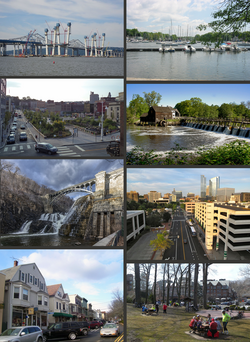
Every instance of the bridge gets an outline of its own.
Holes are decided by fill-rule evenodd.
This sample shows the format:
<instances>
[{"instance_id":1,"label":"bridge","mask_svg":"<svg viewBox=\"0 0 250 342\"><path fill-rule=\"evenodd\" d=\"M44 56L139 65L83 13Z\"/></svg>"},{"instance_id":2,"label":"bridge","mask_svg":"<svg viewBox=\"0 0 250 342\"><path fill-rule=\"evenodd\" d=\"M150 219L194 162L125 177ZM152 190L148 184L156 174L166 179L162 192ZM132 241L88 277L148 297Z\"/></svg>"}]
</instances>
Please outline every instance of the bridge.
<instances>
[{"instance_id":1,"label":"bridge","mask_svg":"<svg viewBox=\"0 0 250 342\"><path fill-rule=\"evenodd\" d=\"M70 35L71 23L69 27L68 28L67 37L64 37L64 42L60 42L60 38L59 27L54 27L55 31L51 31L51 36L49 39L48 30L49 29L45 29L45 34L43 37L41 34L30 31L28 35L10 39L0 39L0 56L7 56L7 46L13 47L13 56L17 57L22 56L22 57L29 56L68 56L68 49L72 49L72 56L74 56L76 50L76 55L79 56L79 50L85 50L85 56L91 57L106 56L114 56L121 57L124 53L119 48L115 49L108 49L108 47L104 48L104 44L105 34L102 34L102 46L97 46L97 42L96 33L91 36L91 47L89 44L89 40L87 36L84 36L84 44L80 39L75 39L69 40ZM45 55L43 52L43 48L45 48ZM53 39L52 32L55 32Z\"/></svg>"},{"instance_id":2,"label":"bridge","mask_svg":"<svg viewBox=\"0 0 250 342\"><path fill-rule=\"evenodd\" d=\"M63 189L52 194L49 194L48 204L51 206L54 202L62 197L62 196L67 195L71 193L78 192L84 192L89 194L93 194L95 190L93 187L96 183L96 179L90 179L92 180L85 181L80 183L76 185L71 186Z\"/></svg>"}]
</instances>

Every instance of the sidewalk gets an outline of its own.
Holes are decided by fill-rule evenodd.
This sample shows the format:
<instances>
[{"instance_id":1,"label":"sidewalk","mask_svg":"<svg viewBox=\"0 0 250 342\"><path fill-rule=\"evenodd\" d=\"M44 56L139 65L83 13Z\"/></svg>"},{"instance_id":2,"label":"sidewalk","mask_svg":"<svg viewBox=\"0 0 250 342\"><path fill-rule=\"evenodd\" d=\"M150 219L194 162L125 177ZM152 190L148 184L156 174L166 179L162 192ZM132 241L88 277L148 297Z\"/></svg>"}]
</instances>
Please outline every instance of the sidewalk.
<instances>
[{"instance_id":1,"label":"sidewalk","mask_svg":"<svg viewBox=\"0 0 250 342\"><path fill-rule=\"evenodd\" d=\"M154 252L154 247L150 245L150 241L155 239L156 238L158 233L156 232L150 232L148 233L143 235L127 252L127 259L130 260L162 260L162 257L160 257L160 251Z\"/></svg>"}]
</instances>

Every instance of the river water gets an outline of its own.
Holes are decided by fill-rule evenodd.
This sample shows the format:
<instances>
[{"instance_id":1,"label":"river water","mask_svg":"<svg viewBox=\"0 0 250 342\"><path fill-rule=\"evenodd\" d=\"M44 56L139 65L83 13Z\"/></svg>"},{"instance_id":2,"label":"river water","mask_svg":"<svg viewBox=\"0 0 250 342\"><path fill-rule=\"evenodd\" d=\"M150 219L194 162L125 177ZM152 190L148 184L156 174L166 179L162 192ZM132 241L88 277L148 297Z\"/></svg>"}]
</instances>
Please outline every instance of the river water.
<instances>
[{"instance_id":1,"label":"river water","mask_svg":"<svg viewBox=\"0 0 250 342\"><path fill-rule=\"evenodd\" d=\"M59 247L63 248L72 247L79 247L74 243L81 242L80 248L86 247L90 247L97 242L91 241L85 241L81 238L73 237L60 236L57 234L36 234L28 235L30 234L15 235L11 234L13 235L3 236L0 239L0 246L17 247L21 246L44 247Z\"/></svg>"},{"instance_id":2,"label":"river water","mask_svg":"<svg viewBox=\"0 0 250 342\"><path fill-rule=\"evenodd\" d=\"M0 75L3 77L15 76L15 77L38 76L43 76L56 77L60 76L67 77L75 77L73 76L84 77L93 76L97 77L102 76L111 77L115 76L120 77L124 77L124 58L122 57L103 58L79 57L35 57L21 58L9 57L0 57Z\"/></svg>"},{"instance_id":3,"label":"river water","mask_svg":"<svg viewBox=\"0 0 250 342\"><path fill-rule=\"evenodd\" d=\"M130 151L133 147L138 146L142 147L146 151L154 150L159 153L170 151L173 148L178 144L183 148L185 148L184 152L195 153L198 148L202 146L207 149L222 145L238 139L248 141L250 144L250 139L246 138L242 138L237 136L229 135L181 126L158 127L150 126L141 126L131 125L127 127L127 151Z\"/></svg>"},{"instance_id":4,"label":"river water","mask_svg":"<svg viewBox=\"0 0 250 342\"><path fill-rule=\"evenodd\" d=\"M146 79L165 80L175 80L179 81L186 80L201 80L212 81L216 80L223 81L250 81L250 50L237 53L227 51L222 53L218 52L210 52L197 51L194 53L186 53L182 51L177 51L173 53L160 53L157 51L127 51L127 76L128 80ZM128 43L126 48L159 48L161 45L154 43ZM199 47L202 45L194 44L193 47Z\"/></svg>"}]
</instances>

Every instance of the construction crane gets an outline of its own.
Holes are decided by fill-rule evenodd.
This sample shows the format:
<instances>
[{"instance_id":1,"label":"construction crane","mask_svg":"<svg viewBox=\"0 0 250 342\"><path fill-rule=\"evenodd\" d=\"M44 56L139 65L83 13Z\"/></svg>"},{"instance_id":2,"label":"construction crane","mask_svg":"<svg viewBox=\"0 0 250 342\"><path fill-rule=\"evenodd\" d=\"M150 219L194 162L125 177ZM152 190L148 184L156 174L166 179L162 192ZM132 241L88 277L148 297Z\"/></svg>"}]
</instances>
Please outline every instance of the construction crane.
<instances>
[{"instance_id":1,"label":"construction crane","mask_svg":"<svg viewBox=\"0 0 250 342\"><path fill-rule=\"evenodd\" d=\"M51 45L52 43L52 36L54 32L54 30L51 30L51 29L47 21L45 19L45 21L47 24L51 33Z\"/></svg>"},{"instance_id":2,"label":"construction crane","mask_svg":"<svg viewBox=\"0 0 250 342\"><path fill-rule=\"evenodd\" d=\"M36 31L35 29L32 33L32 29L28 34L27 41L26 40L25 46L22 52L22 56L25 54L23 53L27 54L27 46L31 37L34 33Z\"/></svg>"}]
</instances>

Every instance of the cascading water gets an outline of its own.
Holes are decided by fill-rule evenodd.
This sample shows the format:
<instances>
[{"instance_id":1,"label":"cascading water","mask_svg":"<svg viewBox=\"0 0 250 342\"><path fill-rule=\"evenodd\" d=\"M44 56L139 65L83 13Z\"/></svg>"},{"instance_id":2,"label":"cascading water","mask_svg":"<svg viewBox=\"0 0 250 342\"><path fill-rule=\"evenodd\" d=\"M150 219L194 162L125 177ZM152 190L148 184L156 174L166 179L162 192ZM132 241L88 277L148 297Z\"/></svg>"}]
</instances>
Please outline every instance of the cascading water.
<instances>
[{"instance_id":1,"label":"cascading water","mask_svg":"<svg viewBox=\"0 0 250 342\"><path fill-rule=\"evenodd\" d=\"M13 233L14 234L25 234L29 233L30 226L32 222L33 221L25 221L27 222L23 222L25 223L21 226L20 231Z\"/></svg>"}]
</instances>

